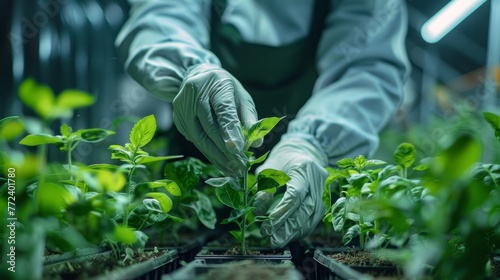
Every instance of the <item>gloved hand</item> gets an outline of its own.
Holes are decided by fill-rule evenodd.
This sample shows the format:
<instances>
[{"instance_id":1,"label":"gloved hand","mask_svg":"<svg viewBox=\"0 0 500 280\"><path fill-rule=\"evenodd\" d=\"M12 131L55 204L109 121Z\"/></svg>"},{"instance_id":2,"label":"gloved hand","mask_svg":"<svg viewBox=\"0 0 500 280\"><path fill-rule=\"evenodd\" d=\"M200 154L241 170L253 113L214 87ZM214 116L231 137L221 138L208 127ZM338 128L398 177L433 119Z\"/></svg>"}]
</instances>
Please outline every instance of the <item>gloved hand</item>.
<instances>
[{"instance_id":1,"label":"gloved hand","mask_svg":"<svg viewBox=\"0 0 500 280\"><path fill-rule=\"evenodd\" d=\"M181 85L180 90L173 101L173 121L180 133L190 141L218 168L228 176L242 176L243 172L247 167L247 158L243 151L244 145L244 137L241 129L241 125L248 129L251 125L257 121L257 114L253 100L240 83L227 71L215 65L202 64L194 67L189 70ZM252 144L259 147L262 141Z\"/></svg>"},{"instance_id":2,"label":"gloved hand","mask_svg":"<svg viewBox=\"0 0 500 280\"><path fill-rule=\"evenodd\" d=\"M269 215L271 219L264 222L261 226L261 234L270 238L271 246L276 247L282 247L286 245L291 241L304 237L310 233L314 229L325 214L325 209L322 199L323 187L328 174L324 167L328 162L325 154L307 140L303 138L295 136L289 136L283 138L273 149L265 163L257 169L257 173L264 169L271 168L283 171L291 178L286 187L286 191L282 199L276 207L271 211ZM265 204L269 202L269 194L264 192L259 192L253 205L258 209L263 207L260 204Z\"/></svg>"}]
</instances>

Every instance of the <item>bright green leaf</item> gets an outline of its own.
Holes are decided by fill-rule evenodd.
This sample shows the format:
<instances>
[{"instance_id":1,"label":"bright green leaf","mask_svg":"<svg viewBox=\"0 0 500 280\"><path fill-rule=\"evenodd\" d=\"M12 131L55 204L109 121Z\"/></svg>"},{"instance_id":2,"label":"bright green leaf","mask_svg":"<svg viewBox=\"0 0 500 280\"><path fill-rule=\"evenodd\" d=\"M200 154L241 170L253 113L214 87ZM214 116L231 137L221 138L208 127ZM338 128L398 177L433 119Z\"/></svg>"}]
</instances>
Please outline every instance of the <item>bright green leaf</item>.
<instances>
[{"instance_id":1,"label":"bright green leaf","mask_svg":"<svg viewBox=\"0 0 500 280\"><path fill-rule=\"evenodd\" d=\"M0 120L0 128L6 124L10 122L19 120L19 116L11 116L1 119Z\"/></svg>"},{"instance_id":2,"label":"bright green leaf","mask_svg":"<svg viewBox=\"0 0 500 280\"><path fill-rule=\"evenodd\" d=\"M137 148L143 147L149 143L152 139L156 131L157 126L156 121L154 115L148 115L137 122L132 129L130 135L130 142Z\"/></svg>"},{"instance_id":3,"label":"bright green leaf","mask_svg":"<svg viewBox=\"0 0 500 280\"><path fill-rule=\"evenodd\" d=\"M9 141L13 140L19 136L25 131L23 123L18 119L15 119L16 117L13 119L8 120L4 119L0 120L0 138Z\"/></svg>"},{"instance_id":4,"label":"bright green leaf","mask_svg":"<svg viewBox=\"0 0 500 280\"><path fill-rule=\"evenodd\" d=\"M79 90L69 89L70 90L65 90L58 95L56 101L56 105L61 108L68 109L72 109L90 106L94 103L94 97L87 93Z\"/></svg>"},{"instance_id":5,"label":"bright green leaf","mask_svg":"<svg viewBox=\"0 0 500 280\"><path fill-rule=\"evenodd\" d=\"M254 165L254 164L258 164L264 161L267 157L270 152L269 150L268 152L267 152L258 158L254 160L249 161L249 163L248 163L250 167Z\"/></svg>"},{"instance_id":6,"label":"bright green leaf","mask_svg":"<svg viewBox=\"0 0 500 280\"><path fill-rule=\"evenodd\" d=\"M150 188L157 188L161 187L165 189L166 191L175 196L181 196L181 191L179 187L175 181L166 179L161 179L163 180L157 180L153 182L150 182L149 185Z\"/></svg>"},{"instance_id":7,"label":"bright green leaf","mask_svg":"<svg viewBox=\"0 0 500 280\"><path fill-rule=\"evenodd\" d=\"M115 134L115 132L114 131L106 130L98 128L92 128L90 129L82 129L77 131L77 135L78 133L82 139L82 141L90 143L95 143L103 141L106 138L111 135Z\"/></svg>"},{"instance_id":8,"label":"bright green leaf","mask_svg":"<svg viewBox=\"0 0 500 280\"><path fill-rule=\"evenodd\" d=\"M143 198L143 203L146 207L149 210L154 212L158 212L162 213L163 211L162 209L159 201L155 199L151 198L145 198L144 200Z\"/></svg>"},{"instance_id":9,"label":"bright green leaf","mask_svg":"<svg viewBox=\"0 0 500 280\"><path fill-rule=\"evenodd\" d=\"M136 236L133 229L123 226L116 226L113 233L114 239L118 242L125 244L132 244L136 242Z\"/></svg>"},{"instance_id":10,"label":"bright green leaf","mask_svg":"<svg viewBox=\"0 0 500 280\"><path fill-rule=\"evenodd\" d=\"M493 129L495 134L495 136L499 141L500 139L500 116L499 116L496 114L489 112L484 112L482 113L484 118L490 125Z\"/></svg>"},{"instance_id":11,"label":"bright green leaf","mask_svg":"<svg viewBox=\"0 0 500 280\"><path fill-rule=\"evenodd\" d=\"M267 135L283 118L273 117L269 117L271 118L265 118L260 120L248 129L246 142L250 144L263 137Z\"/></svg>"},{"instance_id":12,"label":"bright green leaf","mask_svg":"<svg viewBox=\"0 0 500 280\"><path fill-rule=\"evenodd\" d=\"M242 203L242 198L243 200L242 194L238 192L232 188L228 185L224 185L223 187L217 188L215 190L216 195L220 202L229 207L236 209L240 207Z\"/></svg>"},{"instance_id":13,"label":"bright green leaf","mask_svg":"<svg viewBox=\"0 0 500 280\"><path fill-rule=\"evenodd\" d=\"M99 185L104 191L109 192L117 192L121 191L124 187L126 183L126 179L124 174L123 173L118 171L114 172L112 172L105 170L100 170L97 174L97 180L99 184Z\"/></svg>"},{"instance_id":14,"label":"bright green leaf","mask_svg":"<svg viewBox=\"0 0 500 280\"><path fill-rule=\"evenodd\" d=\"M157 192L154 193L152 192L146 194L147 197L150 197L155 199L158 200L164 213L168 213L171 209L173 205L173 203L172 201L166 194Z\"/></svg>"},{"instance_id":15,"label":"bright green leaf","mask_svg":"<svg viewBox=\"0 0 500 280\"><path fill-rule=\"evenodd\" d=\"M72 132L72 128L67 124L62 124L64 125L61 125L60 129L61 135L65 137L69 137Z\"/></svg>"},{"instance_id":16,"label":"bright green leaf","mask_svg":"<svg viewBox=\"0 0 500 280\"><path fill-rule=\"evenodd\" d=\"M413 164L416 159L416 150L414 146L412 144L408 143L401 143L396 149L393 154L394 159L396 163L404 168L408 168Z\"/></svg>"},{"instance_id":17,"label":"bright green leaf","mask_svg":"<svg viewBox=\"0 0 500 280\"><path fill-rule=\"evenodd\" d=\"M456 139L454 143L439 156L435 160L431 169L435 176L441 177L447 180L454 180L464 176L466 171L480 158L482 151L480 142L473 136L468 134L465 134Z\"/></svg>"},{"instance_id":18,"label":"bright green leaf","mask_svg":"<svg viewBox=\"0 0 500 280\"><path fill-rule=\"evenodd\" d=\"M67 189L59 185L51 183L41 183L36 190L37 204L40 213L48 215L55 215L57 214L68 205L74 201L74 199L71 195Z\"/></svg>"},{"instance_id":19,"label":"bright green leaf","mask_svg":"<svg viewBox=\"0 0 500 280\"><path fill-rule=\"evenodd\" d=\"M37 82L33 79L30 78L23 81L19 88L19 96L22 102L27 106L33 109L41 118L46 119L53 113L52 111L55 104L55 99L54 94L51 88L47 86L37 84Z\"/></svg>"},{"instance_id":20,"label":"bright green leaf","mask_svg":"<svg viewBox=\"0 0 500 280\"><path fill-rule=\"evenodd\" d=\"M38 133L34 134L28 135L22 139L19 143L23 145L30 146L35 146L47 144L54 144L63 143L63 140L59 137L41 133Z\"/></svg>"},{"instance_id":21,"label":"bright green leaf","mask_svg":"<svg viewBox=\"0 0 500 280\"><path fill-rule=\"evenodd\" d=\"M338 161L337 162L337 166L340 168L346 169L349 168L354 167L354 160L350 158L345 158Z\"/></svg>"},{"instance_id":22,"label":"bright green leaf","mask_svg":"<svg viewBox=\"0 0 500 280\"><path fill-rule=\"evenodd\" d=\"M164 156L151 156L147 155L149 156L142 156L138 158L137 163L143 164L155 162L168 160L181 158L183 157L182 155Z\"/></svg>"},{"instance_id":23,"label":"bright green leaf","mask_svg":"<svg viewBox=\"0 0 500 280\"><path fill-rule=\"evenodd\" d=\"M260 171L257 177L258 185L258 190L264 190L273 188L277 188L285 185L290 179L290 177L285 173L281 171L274 169L267 169Z\"/></svg>"},{"instance_id":24,"label":"bright green leaf","mask_svg":"<svg viewBox=\"0 0 500 280\"><path fill-rule=\"evenodd\" d=\"M243 241L242 240L242 236L240 231L230 231L229 233L239 242Z\"/></svg>"}]
</instances>

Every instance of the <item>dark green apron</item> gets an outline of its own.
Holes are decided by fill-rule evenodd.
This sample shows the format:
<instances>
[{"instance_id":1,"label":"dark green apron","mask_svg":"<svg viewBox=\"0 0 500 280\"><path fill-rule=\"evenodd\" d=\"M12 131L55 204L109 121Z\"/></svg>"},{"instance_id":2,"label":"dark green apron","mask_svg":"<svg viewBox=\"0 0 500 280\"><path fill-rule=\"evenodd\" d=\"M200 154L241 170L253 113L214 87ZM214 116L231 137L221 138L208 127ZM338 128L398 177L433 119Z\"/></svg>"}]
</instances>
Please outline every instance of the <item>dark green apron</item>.
<instances>
[{"instance_id":1,"label":"dark green apron","mask_svg":"<svg viewBox=\"0 0 500 280\"><path fill-rule=\"evenodd\" d=\"M329 10L329 0L315 0L312 19L308 36L283 46L276 47L244 42L239 33L234 26L220 22L220 17L227 4L227 0L214 0L212 11L211 51L215 53L222 63L222 67L236 77L250 94L255 103L259 118L274 116L287 116L265 139L264 144L255 151L257 155L269 150L278 142L282 134L286 132L287 125L295 116L311 95L313 87L318 75L315 66L315 60L316 51L326 16ZM202 158L200 153L196 153L197 149L190 143L184 143L176 136L172 146L184 147L179 152L185 155L190 155Z\"/></svg>"}]
</instances>

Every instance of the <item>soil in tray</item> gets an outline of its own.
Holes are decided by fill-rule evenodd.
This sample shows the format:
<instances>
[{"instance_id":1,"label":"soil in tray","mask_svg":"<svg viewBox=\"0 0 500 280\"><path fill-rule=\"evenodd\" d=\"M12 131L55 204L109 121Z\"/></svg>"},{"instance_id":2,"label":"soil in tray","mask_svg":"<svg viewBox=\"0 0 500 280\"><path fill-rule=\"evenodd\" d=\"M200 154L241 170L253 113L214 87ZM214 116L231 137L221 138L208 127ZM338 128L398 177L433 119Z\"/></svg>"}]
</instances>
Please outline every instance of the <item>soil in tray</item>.
<instances>
[{"instance_id":1,"label":"soil in tray","mask_svg":"<svg viewBox=\"0 0 500 280\"><path fill-rule=\"evenodd\" d=\"M86 279L100 275L107 271L111 271L118 268L128 266L159 257L166 253L166 251L152 252L153 251L141 253L134 251L133 261L125 263L117 260L111 255L100 255L92 257L83 261L75 261L67 262L56 265L50 267L44 272L43 279L52 280L63 280Z\"/></svg>"},{"instance_id":2,"label":"soil in tray","mask_svg":"<svg viewBox=\"0 0 500 280\"><path fill-rule=\"evenodd\" d=\"M381 257L376 256L372 253L367 251L351 251L347 252L342 252L328 255L326 256L348 266L352 267L357 270L359 269L363 273L372 275L377 277L377 279L388 277L387 279L399 279L397 266L389 260Z\"/></svg>"},{"instance_id":3,"label":"soil in tray","mask_svg":"<svg viewBox=\"0 0 500 280\"><path fill-rule=\"evenodd\" d=\"M229 249L228 249L224 251L224 250L217 249L212 251L210 248L203 250L201 255L215 255L234 256L238 256L242 255L241 252L241 247L233 247ZM266 250L264 251L247 248L247 255L250 256L260 256L273 255L271 256L280 255L284 255L283 251L281 250Z\"/></svg>"},{"instance_id":4,"label":"soil in tray","mask_svg":"<svg viewBox=\"0 0 500 280\"><path fill-rule=\"evenodd\" d=\"M235 279L244 280L275 280L282 279L284 280L288 278L288 271L292 268L282 267L276 267L258 266L255 262L248 261L237 263L232 265L230 264L222 269L211 269L206 273L196 278L196 279L201 280L209 280L213 279L224 280L231 280Z\"/></svg>"}]
</instances>

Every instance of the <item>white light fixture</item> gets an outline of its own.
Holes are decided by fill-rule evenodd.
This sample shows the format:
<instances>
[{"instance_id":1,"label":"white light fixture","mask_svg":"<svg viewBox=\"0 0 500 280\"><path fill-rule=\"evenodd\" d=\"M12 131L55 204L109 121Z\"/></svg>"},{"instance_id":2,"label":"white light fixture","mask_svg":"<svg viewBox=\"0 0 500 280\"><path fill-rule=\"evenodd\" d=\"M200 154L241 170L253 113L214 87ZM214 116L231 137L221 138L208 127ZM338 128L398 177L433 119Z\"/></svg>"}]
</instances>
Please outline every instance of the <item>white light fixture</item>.
<instances>
[{"instance_id":1,"label":"white light fixture","mask_svg":"<svg viewBox=\"0 0 500 280\"><path fill-rule=\"evenodd\" d=\"M431 43L436 43L453 29L473 12L488 0L452 0L423 25L421 31L421 35L426 42Z\"/></svg>"}]
</instances>

